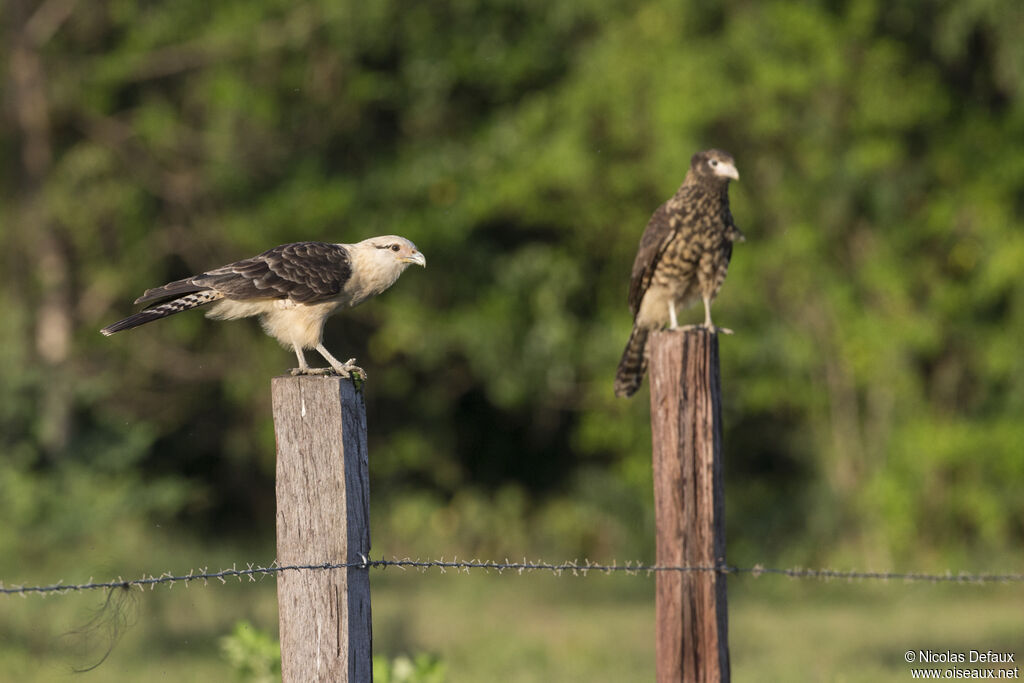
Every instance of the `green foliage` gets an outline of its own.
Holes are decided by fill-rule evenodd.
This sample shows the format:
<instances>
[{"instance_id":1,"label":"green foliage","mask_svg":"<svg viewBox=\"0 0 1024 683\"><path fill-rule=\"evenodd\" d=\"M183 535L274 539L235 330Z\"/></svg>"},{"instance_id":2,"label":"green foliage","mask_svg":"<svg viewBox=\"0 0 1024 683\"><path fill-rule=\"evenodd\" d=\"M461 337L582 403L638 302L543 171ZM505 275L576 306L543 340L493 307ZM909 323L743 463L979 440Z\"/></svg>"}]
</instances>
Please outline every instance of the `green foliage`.
<instances>
[{"instance_id":1,"label":"green foliage","mask_svg":"<svg viewBox=\"0 0 1024 683\"><path fill-rule=\"evenodd\" d=\"M237 621L230 635L223 636L220 640L221 651L235 673L237 680L249 683L270 683L281 679L281 659L280 644L269 635L257 629L249 621Z\"/></svg>"},{"instance_id":2,"label":"green foliage","mask_svg":"<svg viewBox=\"0 0 1024 683\"><path fill-rule=\"evenodd\" d=\"M653 535L640 532L653 527L653 512L649 493L638 499L630 484L601 472L583 471L568 494L552 497L536 505L520 486L507 485L488 494L472 488L457 493L449 501L426 493L409 493L393 500L383 509L370 512L375 551L387 556L435 557L440 551L448 557L491 559L496 558L528 559L618 558L637 560L653 556Z\"/></svg>"},{"instance_id":3,"label":"green foliage","mask_svg":"<svg viewBox=\"0 0 1024 683\"><path fill-rule=\"evenodd\" d=\"M374 680L384 683L445 683L448 679L444 662L438 656L421 653L412 658L402 655L390 660L381 656L373 656L373 672Z\"/></svg>"},{"instance_id":4,"label":"green foliage","mask_svg":"<svg viewBox=\"0 0 1024 683\"><path fill-rule=\"evenodd\" d=\"M249 683L267 683L281 679L281 659L280 644L268 634L256 628L248 621L238 621L231 633L219 639L221 651L235 673L237 680ZM373 657L373 679L382 683L443 683L447 680L446 667L439 657L425 653L420 653L412 657L401 655L391 658L378 655Z\"/></svg>"},{"instance_id":5,"label":"green foliage","mask_svg":"<svg viewBox=\"0 0 1024 683\"><path fill-rule=\"evenodd\" d=\"M4 41L0 58L11 74L0 131L0 233L4 243L0 298L7 324L0 330L0 444L12 467L3 482L13 515L42 538L65 539L121 509L223 533L270 529L273 458L266 380L292 361L251 323L213 324L191 313L105 340L96 334L146 288L296 239L355 240L392 231L414 239L431 261L428 271L409 273L387 294L329 324L327 345L366 367L376 539L394 552L515 552L592 555L649 553L650 483L646 401L612 399L612 375L630 324L624 300L631 259L646 218L680 183L692 151L714 145L733 152L743 179L732 190L734 215L747 234L716 307L716 319L739 333L722 341L731 552L758 562L779 555L810 562L835 552L885 561L966 550L997 554L1024 541L1019 415L1024 411L1024 287L1018 274L1024 261L1024 79L1020 4L1011 0L907 3L669 2L442 2L420 7L401 2L117 2L31 22L33 3L17 0L4 9L17 41ZM61 511L59 496L72 489L99 502L94 518Z\"/></svg>"}]
</instances>

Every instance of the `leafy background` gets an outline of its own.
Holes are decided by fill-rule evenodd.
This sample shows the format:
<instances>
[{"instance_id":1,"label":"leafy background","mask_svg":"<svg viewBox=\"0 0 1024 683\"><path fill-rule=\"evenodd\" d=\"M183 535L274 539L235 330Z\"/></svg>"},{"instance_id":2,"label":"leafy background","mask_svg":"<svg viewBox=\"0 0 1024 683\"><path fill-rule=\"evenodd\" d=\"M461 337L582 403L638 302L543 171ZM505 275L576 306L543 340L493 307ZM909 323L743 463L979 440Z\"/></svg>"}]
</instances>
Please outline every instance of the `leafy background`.
<instances>
[{"instance_id":1,"label":"leafy background","mask_svg":"<svg viewBox=\"0 0 1024 683\"><path fill-rule=\"evenodd\" d=\"M273 556L273 443L267 381L293 361L251 322L217 324L191 313L105 340L96 330L131 311L130 301L146 288L295 240L351 241L393 232L414 240L430 261L378 299L328 324L327 346L367 368L375 554L652 558L653 545L647 390L629 402L612 397L612 374L630 325L625 293L633 252L649 214L678 187L693 151L713 145L733 152L742 177L731 192L734 215L746 234L715 307L717 321L738 331L722 343L730 561L923 569L997 569L1019 562L1024 533L1024 283L1024 6L1011 0L710 3L653 0L372 2L7 0L2 8L0 167L0 309L0 576L12 583L164 570L164 562ZM29 612L7 628L12 662L26 649L18 630L35 623Z\"/></svg>"}]
</instances>

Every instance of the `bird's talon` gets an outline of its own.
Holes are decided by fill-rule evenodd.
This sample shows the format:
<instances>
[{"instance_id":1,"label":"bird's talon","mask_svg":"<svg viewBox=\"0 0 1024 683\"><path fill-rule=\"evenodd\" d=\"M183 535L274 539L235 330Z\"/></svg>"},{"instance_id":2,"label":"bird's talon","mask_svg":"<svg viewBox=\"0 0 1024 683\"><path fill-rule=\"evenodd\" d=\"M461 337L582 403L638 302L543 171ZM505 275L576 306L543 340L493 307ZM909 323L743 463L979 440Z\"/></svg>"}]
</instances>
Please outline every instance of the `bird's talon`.
<instances>
[{"instance_id":1,"label":"bird's talon","mask_svg":"<svg viewBox=\"0 0 1024 683\"><path fill-rule=\"evenodd\" d=\"M355 358L350 358L336 370L344 377L350 378L354 377L362 381L366 381L366 371L354 364L356 360Z\"/></svg>"}]
</instances>

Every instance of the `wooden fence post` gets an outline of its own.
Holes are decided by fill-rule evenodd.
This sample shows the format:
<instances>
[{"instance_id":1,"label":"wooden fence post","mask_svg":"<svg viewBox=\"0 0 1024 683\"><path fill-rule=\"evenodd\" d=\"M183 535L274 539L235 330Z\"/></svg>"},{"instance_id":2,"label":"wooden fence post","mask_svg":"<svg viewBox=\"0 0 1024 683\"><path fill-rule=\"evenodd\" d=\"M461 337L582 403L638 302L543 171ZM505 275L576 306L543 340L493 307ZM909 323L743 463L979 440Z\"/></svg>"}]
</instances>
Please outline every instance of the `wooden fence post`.
<instances>
[{"instance_id":1,"label":"wooden fence post","mask_svg":"<svg viewBox=\"0 0 1024 683\"><path fill-rule=\"evenodd\" d=\"M653 332L649 345L654 490L658 565L717 567L725 565L724 492L721 455L722 445L718 336L703 329ZM658 683L730 681L730 669L727 630L726 576L718 572L700 571L692 572L659 572L656 579L656 670Z\"/></svg>"},{"instance_id":2,"label":"wooden fence post","mask_svg":"<svg viewBox=\"0 0 1024 683\"><path fill-rule=\"evenodd\" d=\"M358 561L369 555L369 495L365 405L349 380L336 377L286 376L272 379L272 399L277 451L276 486L277 514L277 560L280 565L309 565ZM278 599L283 682L338 681L361 683L372 680L372 649L369 571L360 567L325 570L294 570L278 573Z\"/></svg>"}]
</instances>

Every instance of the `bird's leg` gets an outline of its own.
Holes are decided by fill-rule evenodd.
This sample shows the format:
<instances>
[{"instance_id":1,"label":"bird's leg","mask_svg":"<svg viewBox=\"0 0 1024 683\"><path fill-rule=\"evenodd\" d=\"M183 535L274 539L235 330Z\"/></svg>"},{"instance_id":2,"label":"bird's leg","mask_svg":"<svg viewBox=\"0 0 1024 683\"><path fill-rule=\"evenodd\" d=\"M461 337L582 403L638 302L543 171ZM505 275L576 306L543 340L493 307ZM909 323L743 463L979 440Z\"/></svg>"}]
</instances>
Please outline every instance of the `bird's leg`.
<instances>
[{"instance_id":1,"label":"bird's leg","mask_svg":"<svg viewBox=\"0 0 1024 683\"><path fill-rule=\"evenodd\" d=\"M705 315L704 328L714 333L720 332L724 334L733 334L732 329L715 327L712 322L710 310L711 308L711 297L707 295L702 295L705 311Z\"/></svg>"},{"instance_id":2,"label":"bird's leg","mask_svg":"<svg viewBox=\"0 0 1024 683\"><path fill-rule=\"evenodd\" d=\"M682 326L678 326L676 313L675 310L674 300L670 299L668 305L669 305L670 321L670 330L677 330L684 331L694 329L703 329L707 328L707 322L703 325L690 324Z\"/></svg>"},{"instance_id":3,"label":"bird's leg","mask_svg":"<svg viewBox=\"0 0 1024 683\"><path fill-rule=\"evenodd\" d=\"M367 375L363 369L355 365L355 358L351 358L344 363L340 362L329 353L322 343L316 345L316 350L329 362L334 371L343 377L350 377L353 373L359 376L365 381Z\"/></svg>"},{"instance_id":4,"label":"bird's leg","mask_svg":"<svg viewBox=\"0 0 1024 683\"><path fill-rule=\"evenodd\" d=\"M294 343L292 344L299 362L299 367L291 370L291 375L295 376L302 375L323 375L330 374L336 370L336 368L311 368L307 363L301 345Z\"/></svg>"},{"instance_id":5,"label":"bird's leg","mask_svg":"<svg viewBox=\"0 0 1024 683\"><path fill-rule=\"evenodd\" d=\"M298 375L310 374L310 369L307 363L301 346L293 343L293 347L297 357L299 365L299 367L291 370L291 375L295 376Z\"/></svg>"}]
</instances>

